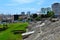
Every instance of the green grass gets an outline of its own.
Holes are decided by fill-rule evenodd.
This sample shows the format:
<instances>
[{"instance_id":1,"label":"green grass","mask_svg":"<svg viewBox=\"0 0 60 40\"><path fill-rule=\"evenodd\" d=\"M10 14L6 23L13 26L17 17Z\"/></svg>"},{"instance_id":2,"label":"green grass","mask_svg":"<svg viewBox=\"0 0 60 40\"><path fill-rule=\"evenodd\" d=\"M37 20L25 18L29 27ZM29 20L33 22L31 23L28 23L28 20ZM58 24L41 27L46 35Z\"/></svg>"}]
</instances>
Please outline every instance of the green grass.
<instances>
[{"instance_id":1,"label":"green grass","mask_svg":"<svg viewBox=\"0 0 60 40\"><path fill-rule=\"evenodd\" d=\"M9 28L6 30L2 32L0 32L0 40L22 40L22 38L21 34L16 34L16 35L11 32L11 31L16 30L26 30L26 28L28 25L28 23L10 23L12 24L7 24ZM1 27L1 26L0 25L0 27Z\"/></svg>"},{"instance_id":2,"label":"green grass","mask_svg":"<svg viewBox=\"0 0 60 40\"><path fill-rule=\"evenodd\" d=\"M2 26L4 25L0 24L0 28L4 27Z\"/></svg>"}]
</instances>

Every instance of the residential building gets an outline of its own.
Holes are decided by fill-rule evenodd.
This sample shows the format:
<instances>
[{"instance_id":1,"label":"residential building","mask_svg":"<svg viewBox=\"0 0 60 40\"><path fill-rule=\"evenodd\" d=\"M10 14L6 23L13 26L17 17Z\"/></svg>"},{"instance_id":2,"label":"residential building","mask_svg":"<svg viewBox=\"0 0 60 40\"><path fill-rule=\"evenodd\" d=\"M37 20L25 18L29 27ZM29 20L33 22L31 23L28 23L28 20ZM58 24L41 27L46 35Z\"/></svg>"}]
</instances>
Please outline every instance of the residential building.
<instances>
[{"instance_id":1,"label":"residential building","mask_svg":"<svg viewBox=\"0 0 60 40\"><path fill-rule=\"evenodd\" d=\"M60 3L55 3L53 4L52 5L52 10L55 14L56 16L60 16Z\"/></svg>"},{"instance_id":2,"label":"residential building","mask_svg":"<svg viewBox=\"0 0 60 40\"><path fill-rule=\"evenodd\" d=\"M25 15L19 15L19 20L22 22L26 22L27 18L27 16Z\"/></svg>"},{"instance_id":3,"label":"residential building","mask_svg":"<svg viewBox=\"0 0 60 40\"><path fill-rule=\"evenodd\" d=\"M0 21L2 21L2 17L3 18L1 14L0 15Z\"/></svg>"},{"instance_id":4,"label":"residential building","mask_svg":"<svg viewBox=\"0 0 60 40\"><path fill-rule=\"evenodd\" d=\"M27 15L28 18L30 18L30 13L32 12L28 11L26 15Z\"/></svg>"},{"instance_id":5,"label":"residential building","mask_svg":"<svg viewBox=\"0 0 60 40\"><path fill-rule=\"evenodd\" d=\"M43 14L47 14L48 11L51 11L51 8L49 7L45 8L41 8L41 13Z\"/></svg>"},{"instance_id":6,"label":"residential building","mask_svg":"<svg viewBox=\"0 0 60 40\"><path fill-rule=\"evenodd\" d=\"M25 15L25 12L21 12L21 15Z\"/></svg>"},{"instance_id":7,"label":"residential building","mask_svg":"<svg viewBox=\"0 0 60 40\"><path fill-rule=\"evenodd\" d=\"M19 15L14 15L14 20L18 20L19 19Z\"/></svg>"},{"instance_id":8,"label":"residential building","mask_svg":"<svg viewBox=\"0 0 60 40\"><path fill-rule=\"evenodd\" d=\"M13 15L1 15L0 17L2 17L1 20L3 22L13 22L14 20L14 19Z\"/></svg>"}]
</instances>

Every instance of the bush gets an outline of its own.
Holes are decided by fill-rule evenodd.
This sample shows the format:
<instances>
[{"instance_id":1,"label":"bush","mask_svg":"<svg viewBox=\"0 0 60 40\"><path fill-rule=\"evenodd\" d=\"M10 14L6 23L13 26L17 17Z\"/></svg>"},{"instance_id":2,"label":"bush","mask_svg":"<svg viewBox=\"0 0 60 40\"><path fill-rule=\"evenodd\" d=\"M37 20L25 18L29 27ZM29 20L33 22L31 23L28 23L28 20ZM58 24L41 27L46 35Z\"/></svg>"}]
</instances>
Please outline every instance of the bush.
<instances>
[{"instance_id":1,"label":"bush","mask_svg":"<svg viewBox=\"0 0 60 40\"><path fill-rule=\"evenodd\" d=\"M36 17L35 19L36 21L40 21L41 19L41 17Z\"/></svg>"}]
</instances>

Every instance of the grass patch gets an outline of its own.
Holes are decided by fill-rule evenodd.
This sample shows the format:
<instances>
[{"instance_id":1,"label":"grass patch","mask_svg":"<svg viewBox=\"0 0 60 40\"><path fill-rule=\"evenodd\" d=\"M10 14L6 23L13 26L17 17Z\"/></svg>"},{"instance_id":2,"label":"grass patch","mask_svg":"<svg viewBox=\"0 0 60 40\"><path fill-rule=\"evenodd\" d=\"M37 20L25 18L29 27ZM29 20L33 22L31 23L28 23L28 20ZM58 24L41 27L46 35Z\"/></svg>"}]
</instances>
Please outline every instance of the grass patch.
<instances>
[{"instance_id":1,"label":"grass patch","mask_svg":"<svg viewBox=\"0 0 60 40\"><path fill-rule=\"evenodd\" d=\"M0 28L4 27L3 26L3 24L0 24Z\"/></svg>"},{"instance_id":2,"label":"grass patch","mask_svg":"<svg viewBox=\"0 0 60 40\"><path fill-rule=\"evenodd\" d=\"M28 25L28 23L9 23L11 24L7 24L9 28L6 30L2 32L0 32L0 40L22 40L22 38L21 34L16 34L16 35L11 32L11 31L16 30L26 30L26 28ZM1 26L0 25L0 27L1 27Z\"/></svg>"}]
</instances>

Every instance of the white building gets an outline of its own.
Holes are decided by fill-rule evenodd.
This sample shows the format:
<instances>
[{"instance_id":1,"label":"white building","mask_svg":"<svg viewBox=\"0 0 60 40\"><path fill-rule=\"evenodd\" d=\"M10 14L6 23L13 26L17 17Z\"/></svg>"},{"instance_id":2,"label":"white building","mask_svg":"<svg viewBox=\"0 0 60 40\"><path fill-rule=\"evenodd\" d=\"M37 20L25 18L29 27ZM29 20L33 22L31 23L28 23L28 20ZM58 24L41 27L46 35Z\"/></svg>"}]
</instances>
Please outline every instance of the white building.
<instances>
[{"instance_id":1,"label":"white building","mask_svg":"<svg viewBox=\"0 0 60 40\"><path fill-rule=\"evenodd\" d=\"M51 11L51 8L49 7L45 8L41 8L41 13L46 14L47 14L48 11Z\"/></svg>"},{"instance_id":2,"label":"white building","mask_svg":"<svg viewBox=\"0 0 60 40\"><path fill-rule=\"evenodd\" d=\"M30 13L32 12L28 11L27 14L27 16L30 16Z\"/></svg>"},{"instance_id":3,"label":"white building","mask_svg":"<svg viewBox=\"0 0 60 40\"><path fill-rule=\"evenodd\" d=\"M53 4L52 5L52 10L54 11L55 15L60 15L60 3L55 3Z\"/></svg>"},{"instance_id":4,"label":"white building","mask_svg":"<svg viewBox=\"0 0 60 40\"><path fill-rule=\"evenodd\" d=\"M21 15L24 16L25 14L25 12L21 12Z\"/></svg>"}]
</instances>

